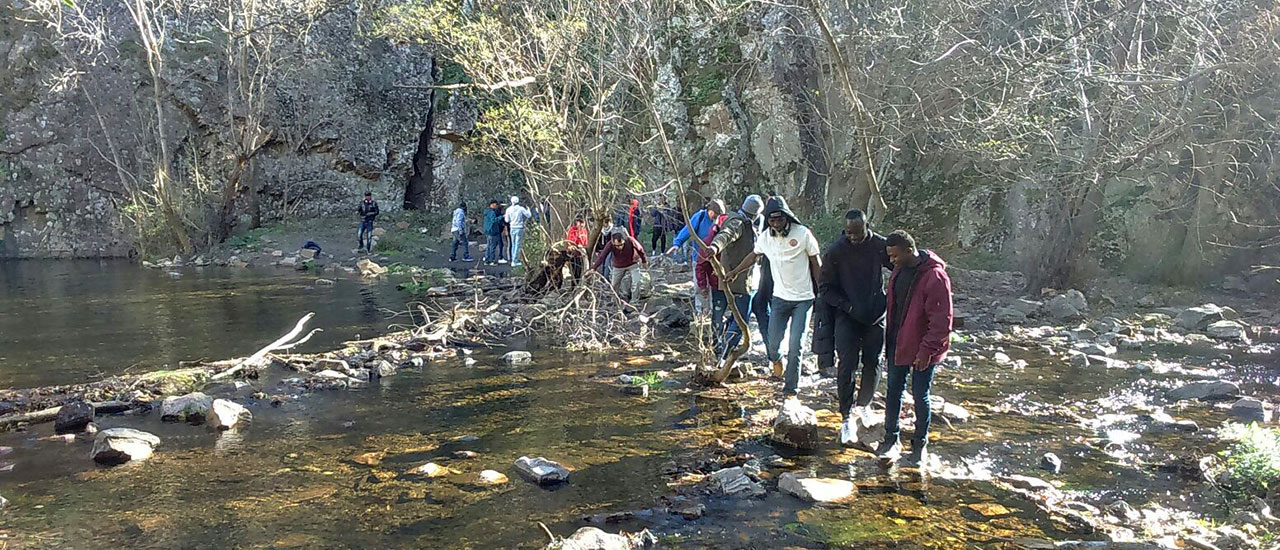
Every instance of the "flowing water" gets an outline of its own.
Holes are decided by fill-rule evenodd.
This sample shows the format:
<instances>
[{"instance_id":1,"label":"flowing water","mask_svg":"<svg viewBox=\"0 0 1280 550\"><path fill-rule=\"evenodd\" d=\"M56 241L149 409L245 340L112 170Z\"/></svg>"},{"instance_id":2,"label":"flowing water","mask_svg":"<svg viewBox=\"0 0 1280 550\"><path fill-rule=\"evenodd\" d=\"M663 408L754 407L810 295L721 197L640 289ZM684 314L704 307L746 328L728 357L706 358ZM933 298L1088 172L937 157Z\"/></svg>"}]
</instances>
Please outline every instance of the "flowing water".
<instances>
[{"instance_id":1,"label":"flowing water","mask_svg":"<svg viewBox=\"0 0 1280 550\"><path fill-rule=\"evenodd\" d=\"M695 495L707 507L705 516L690 521L661 510L679 491L664 466L744 430L744 411L696 398L677 383L642 398L623 395L596 376L615 374L614 358L535 349L535 364L515 369L502 364L498 353L477 352L475 367L453 358L406 371L364 389L291 395L279 408L250 397L253 391L280 392L277 372L247 388L215 390L248 405L255 417L247 428L219 434L201 426L160 422L156 415L100 417L101 427L127 426L156 433L164 441L149 461L100 469L88 458L90 441L50 442L51 424L0 435L0 490L10 503L0 514L0 545L10 548L539 548L545 541L539 521L563 536L590 522L583 518L626 512L617 522L597 524L606 531L653 529L667 548L1013 548L1016 537L1086 538L988 481L1001 472L1042 475L1082 502L1101 506L1120 498L1137 507L1153 504L1198 511L1207 503L1181 476L1141 464L1202 451L1210 438L1143 436L1118 451L1101 443L1109 431L1139 430L1128 417L1091 428L1041 412L1068 407L1098 416L1133 412L1166 386L1132 369L1072 368L1036 349L1009 349L1010 356L1029 361L1022 369L999 365L970 348L962 366L939 373L935 392L978 413L972 422L947 428L938 421L933 451L939 456L938 475L924 478L909 471L883 471L868 454L837 447L831 424L823 426L827 442L816 455L793 457L796 467L824 476L854 479L862 494L851 507L815 508L775 491L760 499ZM313 350L388 327L387 310L403 309L403 297L390 287L344 280L319 288L312 277L282 272L185 271L180 278L109 262L21 262L0 267L0 385L16 387L59 382L194 359L246 355L281 333L308 310L327 332L307 346ZM511 464L522 455L551 457L574 470L569 484L545 489L520 479ZM404 471L431 461L455 470L436 480L407 475ZM1056 477L1036 470L1041 452L1062 456L1065 471ZM1192 404L1171 413L1208 422L1216 413L1207 405ZM506 473L510 481L494 487L475 483L480 470ZM744 450L762 458L776 452L762 443L748 443ZM830 396L810 397L815 408L832 407ZM454 451L474 451L476 458L454 458Z\"/></svg>"}]
</instances>

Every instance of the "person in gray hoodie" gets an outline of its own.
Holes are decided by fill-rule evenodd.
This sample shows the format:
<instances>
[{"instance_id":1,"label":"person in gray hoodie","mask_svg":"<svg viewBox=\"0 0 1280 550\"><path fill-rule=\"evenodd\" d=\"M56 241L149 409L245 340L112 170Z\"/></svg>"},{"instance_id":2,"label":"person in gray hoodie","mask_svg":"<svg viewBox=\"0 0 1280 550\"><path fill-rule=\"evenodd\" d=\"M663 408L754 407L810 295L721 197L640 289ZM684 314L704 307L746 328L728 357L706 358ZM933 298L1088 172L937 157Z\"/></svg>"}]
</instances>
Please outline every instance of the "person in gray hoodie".
<instances>
[{"instance_id":1,"label":"person in gray hoodie","mask_svg":"<svg viewBox=\"0 0 1280 550\"><path fill-rule=\"evenodd\" d=\"M709 250L723 266L736 266L748 255L754 251L756 236L755 226L763 208L763 200L756 194L747 197L738 211L728 216L709 243ZM728 308L728 295L723 288L727 287L734 297L735 304L744 321L749 319L754 288L753 276L743 276L730 281L721 282L721 288L712 289L712 327L717 336L724 335L717 341L719 358L724 359L739 344L743 331ZM729 317L726 325L724 319L726 313Z\"/></svg>"}]
</instances>

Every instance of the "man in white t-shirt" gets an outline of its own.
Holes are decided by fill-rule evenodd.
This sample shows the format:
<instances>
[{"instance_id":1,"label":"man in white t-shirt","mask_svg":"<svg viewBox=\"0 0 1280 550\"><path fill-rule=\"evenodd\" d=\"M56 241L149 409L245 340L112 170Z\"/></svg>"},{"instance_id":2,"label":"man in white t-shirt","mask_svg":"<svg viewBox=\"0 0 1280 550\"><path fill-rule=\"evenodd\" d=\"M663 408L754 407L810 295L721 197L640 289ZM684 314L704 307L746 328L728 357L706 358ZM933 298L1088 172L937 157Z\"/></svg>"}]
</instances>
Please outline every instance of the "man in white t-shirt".
<instances>
[{"instance_id":1,"label":"man in white t-shirt","mask_svg":"<svg viewBox=\"0 0 1280 550\"><path fill-rule=\"evenodd\" d=\"M511 240L511 247L512 267L519 267L521 264L519 255L526 223L533 216L530 210L519 204L520 198L516 196L510 196L510 203L505 212L504 216Z\"/></svg>"},{"instance_id":2,"label":"man in white t-shirt","mask_svg":"<svg viewBox=\"0 0 1280 550\"><path fill-rule=\"evenodd\" d=\"M771 197L765 205L764 215L768 229L756 239L754 249L727 277L732 280L753 266L760 255L768 257L773 285L773 296L770 304L771 314L766 343L767 352L775 377L783 376L784 371L780 348L783 335L789 328L790 332L785 370L784 396L794 396L797 392L800 370L800 350L809 312L813 305L820 269L820 248L817 240L808 228L800 224L781 197Z\"/></svg>"}]
</instances>

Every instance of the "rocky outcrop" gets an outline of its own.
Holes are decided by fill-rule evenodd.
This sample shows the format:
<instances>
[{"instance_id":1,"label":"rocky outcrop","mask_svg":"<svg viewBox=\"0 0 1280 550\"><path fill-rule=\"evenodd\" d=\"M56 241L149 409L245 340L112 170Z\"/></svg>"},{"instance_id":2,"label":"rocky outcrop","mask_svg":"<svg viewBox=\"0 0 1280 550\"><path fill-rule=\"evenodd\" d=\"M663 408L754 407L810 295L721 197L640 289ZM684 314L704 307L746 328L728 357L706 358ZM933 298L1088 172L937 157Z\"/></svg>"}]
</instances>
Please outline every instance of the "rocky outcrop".
<instances>
[{"instance_id":1,"label":"rocky outcrop","mask_svg":"<svg viewBox=\"0 0 1280 550\"><path fill-rule=\"evenodd\" d=\"M92 459L101 464L108 465L114 465L132 461L144 460L150 457L155 447L160 444L160 439L153 434L129 428L113 428L101 431L97 435L90 455Z\"/></svg>"}]
</instances>

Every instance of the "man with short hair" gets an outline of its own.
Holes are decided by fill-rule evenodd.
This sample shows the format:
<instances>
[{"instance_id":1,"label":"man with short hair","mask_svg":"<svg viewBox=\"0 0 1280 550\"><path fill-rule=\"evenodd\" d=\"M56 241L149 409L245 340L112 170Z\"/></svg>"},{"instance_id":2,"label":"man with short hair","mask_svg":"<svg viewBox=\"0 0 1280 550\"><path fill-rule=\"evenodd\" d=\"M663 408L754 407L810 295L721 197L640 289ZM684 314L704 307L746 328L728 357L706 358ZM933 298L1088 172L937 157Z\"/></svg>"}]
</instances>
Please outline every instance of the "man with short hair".
<instances>
[{"instance_id":1,"label":"man with short hair","mask_svg":"<svg viewBox=\"0 0 1280 550\"><path fill-rule=\"evenodd\" d=\"M366 192L362 201L358 207L358 214L360 221L358 232L358 250L363 250L366 252L371 252L373 238L374 222L379 213L379 208L377 203L373 200L371 192Z\"/></svg>"},{"instance_id":2,"label":"man with short hair","mask_svg":"<svg viewBox=\"0 0 1280 550\"><path fill-rule=\"evenodd\" d=\"M775 377L785 374L784 397L797 396L800 371L800 350L807 325L807 315L812 307L821 266L819 245L811 231L800 223L781 197L773 197L765 204L764 215L769 229L757 238L753 250L728 277L730 281L755 264L757 257L764 256L769 259L774 286L769 330L766 340L767 353ZM790 331L786 368L781 360L780 346L784 333Z\"/></svg>"},{"instance_id":3,"label":"man with short hair","mask_svg":"<svg viewBox=\"0 0 1280 550\"><path fill-rule=\"evenodd\" d=\"M886 237L886 252L895 269L889 279L889 290L887 298L886 362L888 366L888 386L886 404L885 438L876 452L883 461L895 461L902 449L899 440L900 422L899 417L908 376L910 376L916 416L916 424L910 455L906 458L909 464L923 465L927 460L927 445L931 419L930 398L931 384L936 367L947 355L953 318L951 284L943 261L930 251L917 249L914 239L905 231L897 230Z\"/></svg>"},{"instance_id":4,"label":"man with short hair","mask_svg":"<svg viewBox=\"0 0 1280 550\"><path fill-rule=\"evenodd\" d=\"M470 262L475 261L470 257L469 248L469 244L468 225L466 216L467 212L467 206L465 201L461 201L457 209L453 212L453 216L451 225L452 245L450 262L457 261L456 254L460 245L464 251L463 262Z\"/></svg>"},{"instance_id":5,"label":"man with short hair","mask_svg":"<svg viewBox=\"0 0 1280 550\"><path fill-rule=\"evenodd\" d=\"M611 264L610 283L615 292L627 303L638 299L642 278L641 267L647 267L647 257L643 246L625 228L617 227L612 230L609 245L598 253L592 265L592 270L599 270L606 260L612 255Z\"/></svg>"},{"instance_id":6,"label":"man with short hair","mask_svg":"<svg viewBox=\"0 0 1280 550\"><path fill-rule=\"evenodd\" d=\"M484 261L486 265L494 265L500 261L505 263L505 257L503 248L503 216L498 199L489 200L489 205L485 212L484 223L484 232L487 238L487 244Z\"/></svg>"},{"instance_id":7,"label":"man with short hair","mask_svg":"<svg viewBox=\"0 0 1280 550\"><path fill-rule=\"evenodd\" d=\"M883 270L895 267L889 260L885 238L872 232L862 210L853 209L847 212L844 219L844 230L837 241L824 253L824 269L819 284L819 299L830 308L834 345L838 361L836 372L839 411L846 425L841 432L846 432L854 405L864 410L870 407L878 379L880 355L884 345L884 323L887 298L883 289L884 283ZM862 369L855 402L854 373L860 362Z\"/></svg>"},{"instance_id":8,"label":"man with short hair","mask_svg":"<svg viewBox=\"0 0 1280 550\"><path fill-rule=\"evenodd\" d=\"M517 267L521 266L519 253L526 223L532 216L532 212L527 208L519 204L521 199L517 196L510 196L511 205L507 207L504 217L511 240L511 267Z\"/></svg>"}]
</instances>

